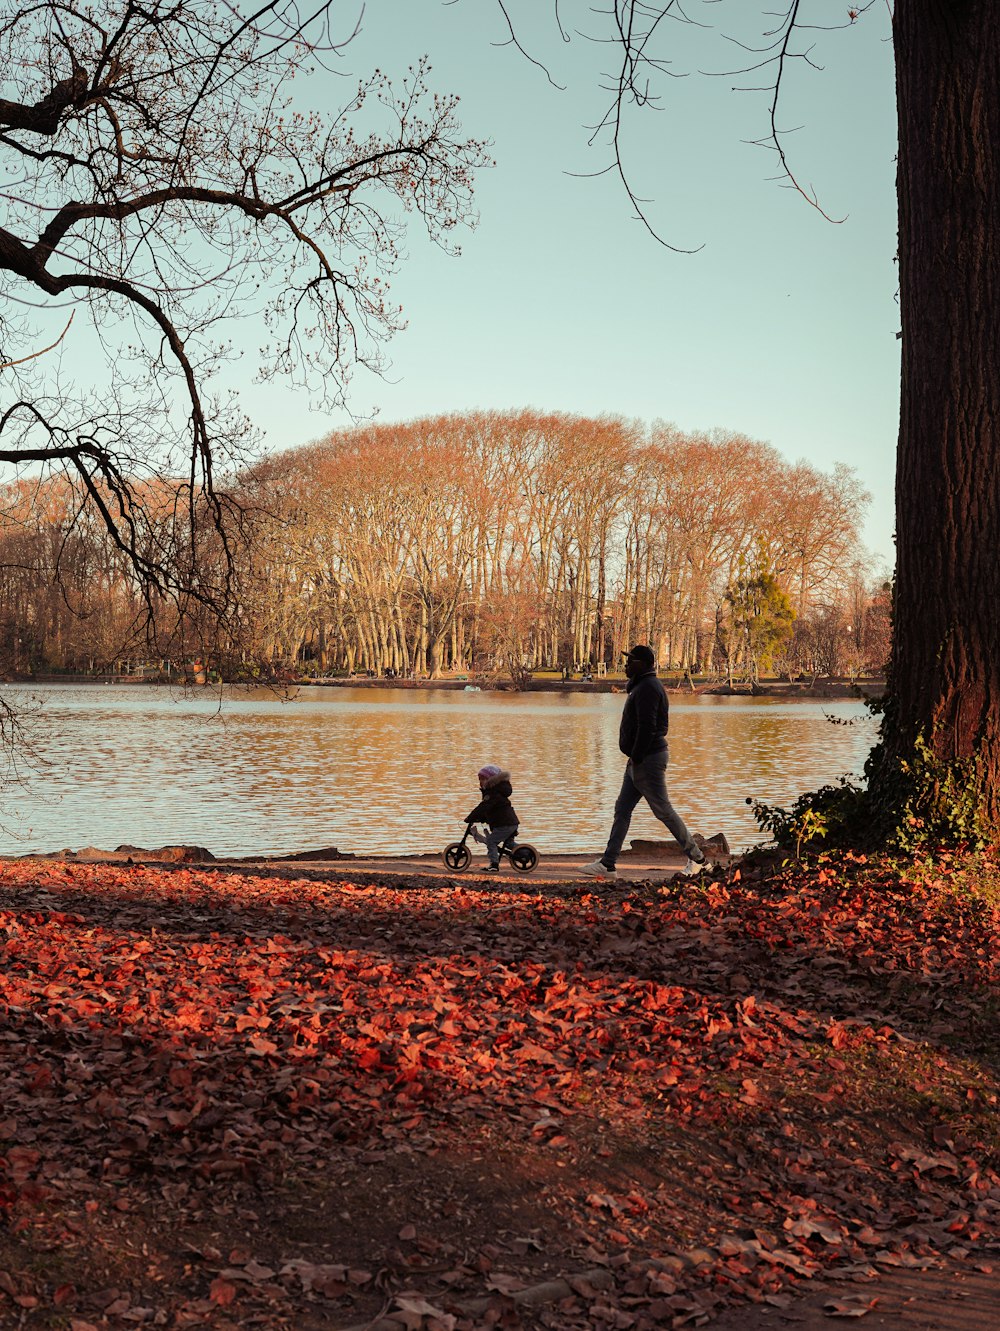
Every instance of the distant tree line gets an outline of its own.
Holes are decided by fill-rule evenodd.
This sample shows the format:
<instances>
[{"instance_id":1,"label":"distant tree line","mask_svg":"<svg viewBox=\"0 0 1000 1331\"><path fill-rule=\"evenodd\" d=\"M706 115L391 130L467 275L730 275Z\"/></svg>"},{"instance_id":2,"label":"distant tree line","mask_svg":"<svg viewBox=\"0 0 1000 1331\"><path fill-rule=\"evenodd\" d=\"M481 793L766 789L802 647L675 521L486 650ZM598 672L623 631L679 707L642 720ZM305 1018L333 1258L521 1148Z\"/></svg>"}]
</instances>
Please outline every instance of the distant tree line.
<instances>
[{"instance_id":1,"label":"distant tree line","mask_svg":"<svg viewBox=\"0 0 1000 1331\"><path fill-rule=\"evenodd\" d=\"M398 425L368 424L265 459L239 476L228 492L242 525L235 611L221 631L214 618L199 628L198 607L154 602L102 522L82 519L75 493L58 477L0 487L0 661L9 675L113 669L123 656L213 660L220 672L388 672L434 676L455 669L497 671L517 677L541 668L613 666L629 642L651 642L663 666L755 680L763 669L817 674L878 672L888 654L888 587L871 569L858 538L867 498L851 469L838 465L830 473L784 460L771 446L730 433L686 434L669 425L522 412L446 416ZM177 490L161 480L144 498L150 555L157 555L157 514L161 514L166 548L175 526Z\"/></svg>"},{"instance_id":2,"label":"distant tree line","mask_svg":"<svg viewBox=\"0 0 1000 1331\"><path fill-rule=\"evenodd\" d=\"M190 496L184 482L157 478L129 482L141 502L141 524L127 508L117 515L132 524L129 544L115 539L96 506L83 500L78 486L62 474L20 479L0 486L0 674L9 679L54 672L99 673L123 668L125 662L173 654L180 674L189 660L219 652L232 636L215 608L197 596L199 576L209 585L224 572L232 549L246 549L238 507L231 509L232 532L227 551L223 536L202 539L200 565L189 578L194 594L152 584L136 567L135 556L169 570L170 552L177 548L178 532L189 519ZM113 491L94 484L101 504L114 505Z\"/></svg>"},{"instance_id":3,"label":"distant tree line","mask_svg":"<svg viewBox=\"0 0 1000 1331\"><path fill-rule=\"evenodd\" d=\"M755 679L762 669L817 673L880 671L888 654L888 590L870 567L858 532L869 498L850 469L839 464L829 473L785 460L767 444L729 433L687 434L668 424L523 412L453 415L396 425L367 424L267 459L242 480L241 498L254 514L254 565L242 582L243 621L252 626L253 654L262 661L314 669L436 675L452 669L497 670L517 674L543 668L612 665L633 640L651 642L664 666Z\"/></svg>"}]
</instances>

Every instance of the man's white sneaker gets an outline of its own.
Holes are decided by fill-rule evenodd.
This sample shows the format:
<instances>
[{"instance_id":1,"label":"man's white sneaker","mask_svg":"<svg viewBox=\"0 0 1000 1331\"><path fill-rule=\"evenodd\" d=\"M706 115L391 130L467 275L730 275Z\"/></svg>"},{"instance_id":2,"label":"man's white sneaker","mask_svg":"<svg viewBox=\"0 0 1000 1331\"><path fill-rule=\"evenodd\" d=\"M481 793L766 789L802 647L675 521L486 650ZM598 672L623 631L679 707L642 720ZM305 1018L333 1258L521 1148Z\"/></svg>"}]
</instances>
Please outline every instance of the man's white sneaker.
<instances>
[{"instance_id":1,"label":"man's white sneaker","mask_svg":"<svg viewBox=\"0 0 1000 1331\"><path fill-rule=\"evenodd\" d=\"M601 860L597 860L580 867L579 872L583 875L599 878L612 879L617 879L617 869L608 869Z\"/></svg>"},{"instance_id":2,"label":"man's white sneaker","mask_svg":"<svg viewBox=\"0 0 1000 1331\"><path fill-rule=\"evenodd\" d=\"M684 866L683 873L687 876L694 876L708 871L711 867L706 859L697 861L689 857Z\"/></svg>"}]
</instances>

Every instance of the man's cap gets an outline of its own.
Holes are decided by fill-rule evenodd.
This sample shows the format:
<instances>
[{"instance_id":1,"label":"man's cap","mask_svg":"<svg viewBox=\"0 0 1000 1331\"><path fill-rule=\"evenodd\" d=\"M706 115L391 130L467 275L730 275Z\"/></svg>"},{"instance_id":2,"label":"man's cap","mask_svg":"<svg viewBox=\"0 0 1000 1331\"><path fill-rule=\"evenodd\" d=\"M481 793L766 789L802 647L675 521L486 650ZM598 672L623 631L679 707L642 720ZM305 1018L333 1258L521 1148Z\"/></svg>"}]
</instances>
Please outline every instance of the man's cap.
<instances>
[{"instance_id":1,"label":"man's cap","mask_svg":"<svg viewBox=\"0 0 1000 1331\"><path fill-rule=\"evenodd\" d=\"M648 645L642 644L637 644L631 648L629 652L625 654L627 660L633 660L648 667L652 667L655 662L655 656L652 650Z\"/></svg>"}]
</instances>

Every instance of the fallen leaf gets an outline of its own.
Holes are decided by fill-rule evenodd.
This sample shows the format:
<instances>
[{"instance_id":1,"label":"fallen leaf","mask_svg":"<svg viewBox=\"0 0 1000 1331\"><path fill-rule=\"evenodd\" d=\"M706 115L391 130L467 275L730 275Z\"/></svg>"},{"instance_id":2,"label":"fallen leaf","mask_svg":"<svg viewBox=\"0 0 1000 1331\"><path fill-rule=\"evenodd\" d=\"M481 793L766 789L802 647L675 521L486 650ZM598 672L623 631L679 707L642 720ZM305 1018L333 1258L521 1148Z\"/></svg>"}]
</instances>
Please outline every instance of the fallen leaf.
<instances>
[{"instance_id":1,"label":"fallen leaf","mask_svg":"<svg viewBox=\"0 0 1000 1331\"><path fill-rule=\"evenodd\" d=\"M424 1318L431 1318L444 1331L454 1331L457 1319L419 1296L398 1295L394 1301L394 1308L387 1316L392 1320L399 1321L409 1331L420 1331Z\"/></svg>"},{"instance_id":2,"label":"fallen leaf","mask_svg":"<svg viewBox=\"0 0 1000 1331\"><path fill-rule=\"evenodd\" d=\"M233 1303L237 1293L236 1286L221 1276L212 1281L209 1293L209 1298L211 1302L220 1306L227 1306Z\"/></svg>"},{"instance_id":3,"label":"fallen leaf","mask_svg":"<svg viewBox=\"0 0 1000 1331\"><path fill-rule=\"evenodd\" d=\"M500 1272L492 1272L485 1283L486 1289L509 1295L525 1288L525 1281L519 1277L512 1274Z\"/></svg>"},{"instance_id":4,"label":"fallen leaf","mask_svg":"<svg viewBox=\"0 0 1000 1331\"><path fill-rule=\"evenodd\" d=\"M879 1301L877 1297L868 1300L854 1299L833 1299L826 1301L823 1305L823 1310L826 1315L832 1317L856 1318L866 1315L874 1308Z\"/></svg>"}]
</instances>

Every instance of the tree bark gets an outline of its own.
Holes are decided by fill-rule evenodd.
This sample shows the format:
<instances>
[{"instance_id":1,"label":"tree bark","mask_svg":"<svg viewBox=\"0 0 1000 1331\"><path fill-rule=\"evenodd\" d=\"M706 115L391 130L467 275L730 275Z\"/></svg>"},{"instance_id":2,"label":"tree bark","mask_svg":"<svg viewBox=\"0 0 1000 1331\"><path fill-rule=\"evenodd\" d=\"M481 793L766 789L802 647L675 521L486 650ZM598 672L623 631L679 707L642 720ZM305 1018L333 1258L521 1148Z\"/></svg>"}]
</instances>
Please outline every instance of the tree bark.
<instances>
[{"instance_id":1,"label":"tree bark","mask_svg":"<svg viewBox=\"0 0 1000 1331\"><path fill-rule=\"evenodd\" d=\"M895 631L885 740L888 759L909 758L920 735L942 763L975 759L980 814L995 831L1000 823L1000 280L1000 11L993 0L898 0L894 18L899 130L898 187L902 357L901 414L897 465L897 574Z\"/></svg>"}]
</instances>

